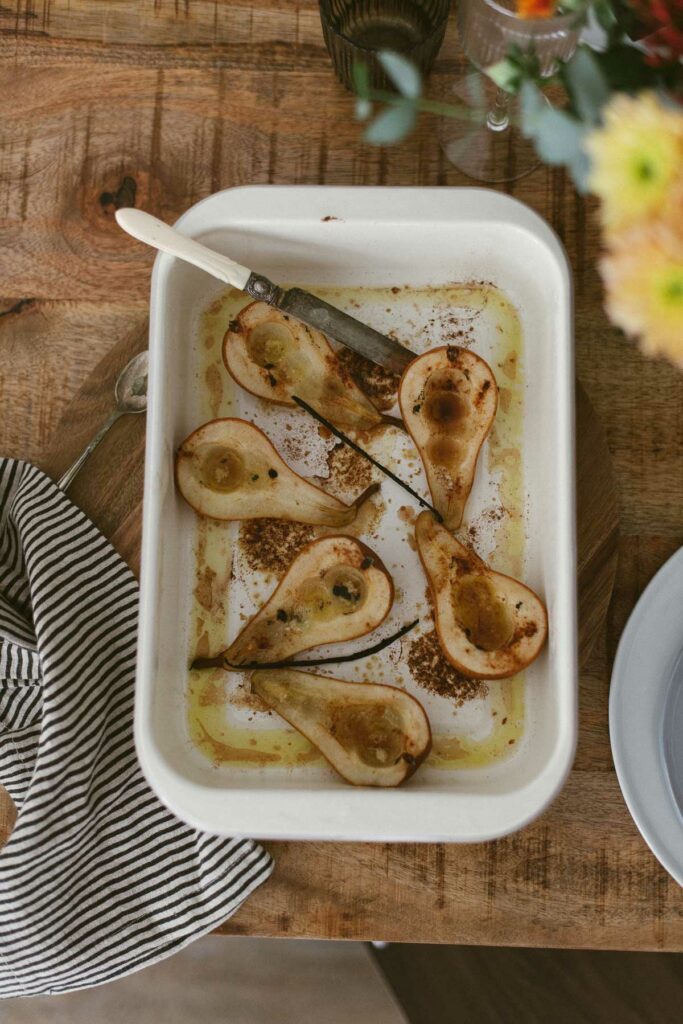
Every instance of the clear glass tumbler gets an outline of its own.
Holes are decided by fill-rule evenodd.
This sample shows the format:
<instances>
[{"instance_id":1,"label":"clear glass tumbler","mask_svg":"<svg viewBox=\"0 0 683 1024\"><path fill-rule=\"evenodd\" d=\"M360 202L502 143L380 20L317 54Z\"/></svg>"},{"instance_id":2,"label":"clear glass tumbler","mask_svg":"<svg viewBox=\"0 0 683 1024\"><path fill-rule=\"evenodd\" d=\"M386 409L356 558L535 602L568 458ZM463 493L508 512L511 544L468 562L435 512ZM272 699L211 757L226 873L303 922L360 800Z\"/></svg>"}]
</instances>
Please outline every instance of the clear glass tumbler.
<instances>
[{"instance_id":1,"label":"clear glass tumbler","mask_svg":"<svg viewBox=\"0 0 683 1024\"><path fill-rule=\"evenodd\" d=\"M532 145L521 133L519 99L497 87L483 71L503 59L513 47L524 52L535 52L543 77L551 76L559 62L571 58L578 42L580 23L576 13L533 19L523 19L517 16L515 0L458 0L457 15L461 45L476 70L457 80L449 92L448 99L463 110L462 116L443 117L438 125L440 142L449 161L472 178L488 182L502 182L516 179L528 173L538 165L538 159Z\"/></svg>"},{"instance_id":2,"label":"clear glass tumbler","mask_svg":"<svg viewBox=\"0 0 683 1024\"><path fill-rule=\"evenodd\" d=\"M395 51L409 58L425 73L429 71L443 40L447 23L451 0L320 0L320 12L324 38L339 80L348 88L352 88L352 68L355 60L360 59L368 66L372 85L377 88L385 87L387 83L383 72L376 59L376 51L382 49Z\"/></svg>"}]
</instances>

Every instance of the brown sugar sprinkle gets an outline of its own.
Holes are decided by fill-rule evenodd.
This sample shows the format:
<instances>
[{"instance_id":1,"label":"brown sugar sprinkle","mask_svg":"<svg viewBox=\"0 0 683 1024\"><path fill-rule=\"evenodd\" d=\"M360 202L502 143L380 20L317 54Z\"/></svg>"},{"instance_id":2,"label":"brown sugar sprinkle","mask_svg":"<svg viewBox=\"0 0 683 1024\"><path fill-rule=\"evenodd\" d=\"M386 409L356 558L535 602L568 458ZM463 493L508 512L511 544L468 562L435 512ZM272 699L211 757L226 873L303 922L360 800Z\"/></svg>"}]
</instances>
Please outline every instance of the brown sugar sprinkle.
<instances>
[{"instance_id":1,"label":"brown sugar sprinkle","mask_svg":"<svg viewBox=\"0 0 683 1024\"><path fill-rule=\"evenodd\" d=\"M194 594L198 604L206 610L210 612L214 604L214 600L213 585L216 578L216 572L208 566L204 566L202 570L198 575L196 585L194 590Z\"/></svg>"},{"instance_id":2,"label":"brown sugar sprinkle","mask_svg":"<svg viewBox=\"0 0 683 1024\"><path fill-rule=\"evenodd\" d=\"M199 707L223 706L226 702L226 693L222 680L215 682L211 681L204 687L200 695L198 703Z\"/></svg>"},{"instance_id":3,"label":"brown sugar sprinkle","mask_svg":"<svg viewBox=\"0 0 683 1024\"><path fill-rule=\"evenodd\" d=\"M285 572L300 549L314 537L314 529L309 525L274 519L265 518L247 521L241 526L239 537L240 544L248 565L253 570L270 572L280 575Z\"/></svg>"},{"instance_id":4,"label":"brown sugar sprinkle","mask_svg":"<svg viewBox=\"0 0 683 1024\"><path fill-rule=\"evenodd\" d=\"M370 399L379 411L384 411L391 408L395 404L400 378L400 374L393 373L349 349L345 348L337 352L338 358L343 367L347 369L356 384Z\"/></svg>"},{"instance_id":5,"label":"brown sugar sprinkle","mask_svg":"<svg viewBox=\"0 0 683 1024\"><path fill-rule=\"evenodd\" d=\"M421 333L431 340L432 345L437 343L435 339L440 338L439 344L467 348L473 344L475 340L472 323L463 320L459 315L450 312L437 315L428 320Z\"/></svg>"},{"instance_id":6,"label":"brown sugar sprinkle","mask_svg":"<svg viewBox=\"0 0 683 1024\"><path fill-rule=\"evenodd\" d=\"M281 451L292 460L301 459L310 448L310 442L302 431L301 433L289 434L284 438L281 444ZM286 424L287 429L291 430L291 424Z\"/></svg>"},{"instance_id":7,"label":"brown sugar sprinkle","mask_svg":"<svg viewBox=\"0 0 683 1024\"><path fill-rule=\"evenodd\" d=\"M463 326L461 321L455 314L442 318L440 322L441 334L446 343L454 344L460 347L468 347L473 343L474 339L471 326Z\"/></svg>"},{"instance_id":8,"label":"brown sugar sprinkle","mask_svg":"<svg viewBox=\"0 0 683 1024\"><path fill-rule=\"evenodd\" d=\"M358 453L341 441L329 451L327 462L329 473L328 482L336 489L355 494L361 492L372 483L372 465Z\"/></svg>"},{"instance_id":9,"label":"brown sugar sprinkle","mask_svg":"<svg viewBox=\"0 0 683 1024\"><path fill-rule=\"evenodd\" d=\"M489 690L483 681L465 677L446 660L441 649L436 632L432 631L419 637L410 644L407 659L409 670L416 683L432 693L452 699L458 708L471 699L485 696Z\"/></svg>"},{"instance_id":10,"label":"brown sugar sprinkle","mask_svg":"<svg viewBox=\"0 0 683 1024\"><path fill-rule=\"evenodd\" d=\"M416 511L412 507L403 505L399 507L397 515L399 519L407 523L414 523L416 519Z\"/></svg>"}]
</instances>

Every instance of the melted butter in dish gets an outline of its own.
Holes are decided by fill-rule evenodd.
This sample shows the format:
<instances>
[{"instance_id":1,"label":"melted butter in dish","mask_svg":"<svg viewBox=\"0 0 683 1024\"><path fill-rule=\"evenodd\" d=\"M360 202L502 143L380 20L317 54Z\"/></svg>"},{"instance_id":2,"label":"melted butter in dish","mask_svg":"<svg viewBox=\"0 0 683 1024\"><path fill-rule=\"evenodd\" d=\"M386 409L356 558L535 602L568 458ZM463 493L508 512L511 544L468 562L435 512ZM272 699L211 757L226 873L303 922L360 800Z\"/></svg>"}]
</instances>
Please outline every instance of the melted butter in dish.
<instances>
[{"instance_id":1,"label":"melted butter in dish","mask_svg":"<svg viewBox=\"0 0 683 1024\"><path fill-rule=\"evenodd\" d=\"M426 583L414 542L414 525L419 506L378 472L355 460L302 411L271 405L241 390L226 372L221 355L224 333L249 298L230 289L219 294L200 317L196 339L197 423L222 416L242 416L262 428L291 467L345 502L352 502L371 479L381 481L381 492L366 503L356 523L336 531L358 537L379 554L393 578L397 594L388 620L371 636L321 649L324 655L361 650L419 615L421 624L400 642L365 660L317 669L324 675L396 685L418 698L430 719L433 737L432 752L420 772L480 769L514 755L524 741L525 674L509 679L478 682L441 669L429 635L433 632ZM457 536L501 572L523 579L525 546L523 455L524 353L522 324L513 303L491 284L478 283L426 288L309 288L323 298L398 339L419 354L443 344L471 348L491 365L499 390L499 405L494 424L481 452L473 486ZM304 544L325 534L326 528L267 520L238 524L198 518L190 653L206 657L225 648L266 601L286 567ZM192 744L215 765L241 771L329 772L315 748L249 692L248 676L217 669L190 672L187 690L187 721ZM421 462L413 443L398 429L382 427L360 438L363 446L423 495L430 495ZM370 380L370 392L383 411L398 412L390 397L398 381L378 371L370 378L362 360L342 350L342 358L361 383Z\"/></svg>"}]
</instances>

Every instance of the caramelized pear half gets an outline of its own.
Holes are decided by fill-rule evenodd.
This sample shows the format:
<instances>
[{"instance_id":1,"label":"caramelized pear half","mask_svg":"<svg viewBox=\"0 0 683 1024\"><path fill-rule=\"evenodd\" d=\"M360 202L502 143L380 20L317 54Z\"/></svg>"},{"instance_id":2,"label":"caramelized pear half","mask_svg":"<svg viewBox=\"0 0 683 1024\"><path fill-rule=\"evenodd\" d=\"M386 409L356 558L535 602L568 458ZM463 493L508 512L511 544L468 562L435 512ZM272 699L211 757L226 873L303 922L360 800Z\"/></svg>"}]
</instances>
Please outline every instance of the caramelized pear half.
<instances>
[{"instance_id":1,"label":"caramelized pear half","mask_svg":"<svg viewBox=\"0 0 683 1024\"><path fill-rule=\"evenodd\" d=\"M413 774L428 754L431 746L431 731L427 717L420 703L407 693L395 687L364 682L350 682L290 669L265 669L254 672L251 677L252 690L311 742L346 781L355 785L392 787L399 785Z\"/></svg>"},{"instance_id":2,"label":"caramelized pear half","mask_svg":"<svg viewBox=\"0 0 683 1024\"><path fill-rule=\"evenodd\" d=\"M412 361L404 372L399 389L399 403L405 425L413 439L423 462L434 505L448 528L455 529L461 524L465 505L473 483L478 455L495 417L498 401L498 390L494 376L488 364L473 352L456 346L444 346L430 351Z\"/></svg>"},{"instance_id":3,"label":"caramelized pear half","mask_svg":"<svg viewBox=\"0 0 683 1024\"><path fill-rule=\"evenodd\" d=\"M378 487L371 485L352 506L348 506L297 474L282 459L263 431L243 419L227 418L211 421L192 433L181 445L176 456L176 478L178 487L186 501L201 515L222 520L242 520L268 517L318 525L345 527L355 519L359 505Z\"/></svg>"},{"instance_id":4,"label":"caramelized pear half","mask_svg":"<svg viewBox=\"0 0 683 1024\"><path fill-rule=\"evenodd\" d=\"M444 654L450 663L466 676L482 679L506 678L522 670L537 657L547 638L547 612L540 598L525 585L492 569L469 548L462 544L426 511L417 517L415 532L418 550L430 584L437 632Z\"/></svg>"},{"instance_id":5,"label":"caramelized pear half","mask_svg":"<svg viewBox=\"0 0 683 1024\"><path fill-rule=\"evenodd\" d=\"M389 612L393 599L392 579L377 555L354 537L332 536L312 541L301 550L267 602L249 622L225 653L225 660L232 665L285 660L300 652L319 645L344 641L365 635L377 627Z\"/></svg>"},{"instance_id":6,"label":"caramelized pear half","mask_svg":"<svg viewBox=\"0 0 683 1024\"><path fill-rule=\"evenodd\" d=\"M339 360L324 334L262 302L254 302L244 308L230 324L223 341L223 360L230 374L244 389L261 398L294 407L293 395L297 395L323 416L341 428L365 430L378 426L385 419L354 382L348 370Z\"/></svg>"}]
</instances>

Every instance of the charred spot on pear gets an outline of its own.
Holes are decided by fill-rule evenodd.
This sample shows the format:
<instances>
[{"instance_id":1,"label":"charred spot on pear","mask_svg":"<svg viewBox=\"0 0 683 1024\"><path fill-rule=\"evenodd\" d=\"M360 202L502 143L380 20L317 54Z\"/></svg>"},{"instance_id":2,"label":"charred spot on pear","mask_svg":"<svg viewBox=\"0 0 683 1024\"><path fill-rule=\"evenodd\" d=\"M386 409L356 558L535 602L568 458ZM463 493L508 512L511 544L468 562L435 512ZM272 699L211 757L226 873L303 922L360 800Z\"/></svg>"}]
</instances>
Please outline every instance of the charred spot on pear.
<instances>
[{"instance_id":1,"label":"charred spot on pear","mask_svg":"<svg viewBox=\"0 0 683 1024\"><path fill-rule=\"evenodd\" d=\"M248 623L224 654L225 661L231 665L283 661L302 651L321 645L349 640L370 633L385 619L393 601L393 581L378 556L357 539L344 536L331 536L311 542L301 550L267 602Z\"/></svg>"},{"instance_id":2,"label":"charred spot on pear","mask_svg":"<svg viewBox=\"0 0 683 1024\"><path fill-rule=\"evenodd\" d=\"M540 598L524 584L492 569L471 549L462 544L427 511L417 517L415 532L418 551L430 585L437 633L444 655L453 666L465 675L479 679L494 679L512 676L530 664L539 655L547 636L547 612Z\"/></svg>"},{"instance_id":3,"label":"charred spot on pear","mask_svg":"<svg viewBox=\"0 0 683 1024\"><path fill-rule=\"evenodd\" d=\"M234 418L212 420L205 424L183 441L176 455L176 479L179 490L188 503L201 515L220 520L234 520L272 518L336 527L346 526L353 521L362 502L376 489L376 484L365 490L353 505L348 506L297 474L282 459L263 431L247 421Z\"/></svg>"},{"instance_id":4,"label":"charred spot on pear","mask_svg":"<svg viewBox=\"0 0 683 1024\"><path fill-rule=\"evenodd\" d=\"M350 682L291 669L261 669L251 675L252 690L317 747L333 768L350 784L370 786L398 786L413 774L428 755L431 745L431 731L425 711L416 699L396 687L365 682Z\"/></svg>"},{"instance_id":5,"label":"charred spot on pear","mask_svg":"<svg viewBox=\"0 0 683 1024\"><path fill-rule=\"evenodd\" d=\"M473 352L456 346L445 346L430 351L412 361L404 372L399 389L399 402L404 422L415 443L424 465L434 505L448 528L455 529L461 524L465 505L473 483L478 454L495 418L498 401L498 391L495 379L489 365Z\"/></svg>"},{"instance_id":6,"label":"charred spot on pear","mask_svg":"<svg viewBox=\"0 0 683 1024\"><path fill-rule=\"evenodd\" d=\"M349 429L368 430L381 424L385 419L355 383L349 371L340 361L324 334L262 302L254 302L244 308L230 324L223 341L223 360L228 371L237 383L251 393L266 400L289 406L295 406L292 396L296 395L337 426Z\"/></svg>"}]
</instances>

